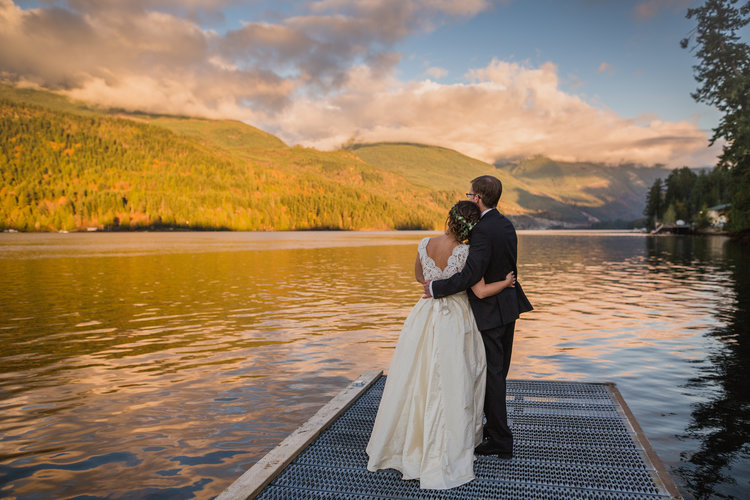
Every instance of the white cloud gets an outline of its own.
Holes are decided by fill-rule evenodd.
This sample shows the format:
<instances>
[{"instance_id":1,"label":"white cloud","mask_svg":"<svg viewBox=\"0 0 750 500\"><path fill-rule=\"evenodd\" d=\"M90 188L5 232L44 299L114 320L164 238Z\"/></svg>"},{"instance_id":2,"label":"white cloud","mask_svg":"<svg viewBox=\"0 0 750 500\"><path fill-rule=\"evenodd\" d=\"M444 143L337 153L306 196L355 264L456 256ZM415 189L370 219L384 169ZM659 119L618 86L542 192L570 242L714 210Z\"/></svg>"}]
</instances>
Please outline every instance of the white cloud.
<instances>
[{"instance_id":1,"label":"white cloud","mask_svg":"<svg viewBox=\"0 0 750 500\"><path fill-rule=\"evenodd\" d=\"M442 145L489 162L498 158L541 154L564 161L586 160L615 164L630 162L676 166L712 163L716 154L705 150L708 137L691 122L664 122L652 117L640 117L640 121L623 118L611 111L596 107L560 89L556 66L550 63L535 67L495 60L486 67L472 70L467 83L444 85L431 81L400 83L391 78L375 81L365 67L354 68L349 75L349 91L331 98L335 113L317 100L297 100L283 112L275 124L267 123L289 142L322 148L335 148L353 136L360 141L409 141Z\"/></svg>"}]
</instances>

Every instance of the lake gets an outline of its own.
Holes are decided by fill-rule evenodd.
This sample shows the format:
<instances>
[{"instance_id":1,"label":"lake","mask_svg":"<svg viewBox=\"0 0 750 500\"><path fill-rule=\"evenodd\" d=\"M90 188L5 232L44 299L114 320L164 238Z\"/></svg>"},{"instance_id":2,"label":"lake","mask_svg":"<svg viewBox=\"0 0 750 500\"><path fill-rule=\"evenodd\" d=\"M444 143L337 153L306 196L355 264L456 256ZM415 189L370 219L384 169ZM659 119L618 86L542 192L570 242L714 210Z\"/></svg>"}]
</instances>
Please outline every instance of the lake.
<instances>
[{"instance_id":1,"label":"lake","mask_svg":"<svg viewBox=\"0 0 750 500\"><path fill-rule=\"evenodd\" d=\"M0 496L22 498L209 498L218 494L364 370L387 369L403 321L422 292L412 273L418 240L435 232L380 232L229 233L223 232L0 234ZM657 452L686 498L750 497L750 280L749 251L723 237L651 236L626 232L547 231L519 233L519 279L535 308L517 323L510 378L615 382Z\"/></svg>"}]
</instances>

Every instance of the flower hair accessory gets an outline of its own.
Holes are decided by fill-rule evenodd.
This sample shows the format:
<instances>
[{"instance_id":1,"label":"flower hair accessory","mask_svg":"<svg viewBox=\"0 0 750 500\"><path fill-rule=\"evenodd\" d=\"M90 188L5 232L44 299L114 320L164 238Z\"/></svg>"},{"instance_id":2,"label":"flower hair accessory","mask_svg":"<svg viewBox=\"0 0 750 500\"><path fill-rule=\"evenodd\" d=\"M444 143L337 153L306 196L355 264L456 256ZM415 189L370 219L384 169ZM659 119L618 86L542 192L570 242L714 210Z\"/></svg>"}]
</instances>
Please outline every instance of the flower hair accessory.
<instances>
[{"instance_id":1,"label":"flower hair accessory","mask_svg":"<svg viewBox=\"0 0 750 500\"><path fill-rule=\"evenodd\" d=\"M461 215L457 212L456 206L453 206L450 213L453 218L458 221L462 228L461 234L457 235L462 240L467 239L470 232L476 224L475 222L471 222L467 220Z\"/></svg>"}]
</instances>

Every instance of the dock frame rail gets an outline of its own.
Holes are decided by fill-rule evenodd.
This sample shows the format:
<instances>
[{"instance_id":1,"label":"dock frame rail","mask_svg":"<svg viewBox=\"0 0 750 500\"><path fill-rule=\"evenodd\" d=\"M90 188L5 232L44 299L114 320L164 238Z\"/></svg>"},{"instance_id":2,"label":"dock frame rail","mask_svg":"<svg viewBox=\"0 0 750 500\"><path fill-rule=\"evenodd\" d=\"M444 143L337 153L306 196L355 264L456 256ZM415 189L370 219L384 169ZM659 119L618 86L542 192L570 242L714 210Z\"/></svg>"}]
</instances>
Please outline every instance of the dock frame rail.
<instances>
[{"instance_id":1,"label":"dock frame rail","mask_svg":"<svg viewBox=\"0 0 750 500\"><path fill-rule=\"evenodd\" d=\"M396 470L383 470L373 473L366 469L367 457L365 449L386 380L381 371L371 370L361 375L219 495L217 500L310 498L345 498L368 499L380 498L469 499L497 498L510 499L563 499L574 498L595 500L682 499L679 491L640 427L614 383L531 380L509 380L507 398L509 423L515 435L514 457L510 461L491 456L477 456L475 463L476 480L449 490L420 490L418 481L403 481Z\"/></svg>"}]
</instances>

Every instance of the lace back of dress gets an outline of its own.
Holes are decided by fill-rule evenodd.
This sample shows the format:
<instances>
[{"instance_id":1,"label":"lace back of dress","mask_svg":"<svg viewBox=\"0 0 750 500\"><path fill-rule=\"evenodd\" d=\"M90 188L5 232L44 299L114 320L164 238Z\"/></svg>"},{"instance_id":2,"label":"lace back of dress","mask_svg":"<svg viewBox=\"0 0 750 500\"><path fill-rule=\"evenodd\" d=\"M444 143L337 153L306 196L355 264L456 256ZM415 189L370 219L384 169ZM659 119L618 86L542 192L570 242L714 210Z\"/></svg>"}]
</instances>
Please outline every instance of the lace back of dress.
<instances>
[{"instance_id":1,"label":"lace back of dress","mask_svg":"<svg viewBox=\"0 0 750 500\"><path fill-rule=\"evenodd\" d=\"M420 243L418 247L418 252L422 268L424 279L429 280L445 279L461 271L465 265L468 254L468 245L462 244L456 246L448 260L445 268L441 270L435 263L432 258L427 255L426 247L430 238L424 238Z\"/></svg>"}]
</instances>

